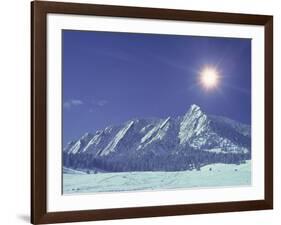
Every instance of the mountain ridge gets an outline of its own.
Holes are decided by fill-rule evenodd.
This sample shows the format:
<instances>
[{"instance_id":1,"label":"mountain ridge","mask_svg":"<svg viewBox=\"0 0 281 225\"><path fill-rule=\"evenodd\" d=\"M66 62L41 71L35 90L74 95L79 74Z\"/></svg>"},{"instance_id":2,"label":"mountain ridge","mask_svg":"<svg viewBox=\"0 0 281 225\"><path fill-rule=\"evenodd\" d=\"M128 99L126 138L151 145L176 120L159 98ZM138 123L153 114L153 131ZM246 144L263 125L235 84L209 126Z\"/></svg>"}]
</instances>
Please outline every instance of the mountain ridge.
<instances>
[{"instance_id":1,"label":"mountain ridge","mask_svg":"<svg viewBox=\"0 0 281 225\"><path fill-rule=\"evenodd\" d=\"M209 115L203 112L199 106L193 104L183 116L149 119L136 119L127 121L119 125L109 126L102 130L98 130L94 134L86 133L79 139L68 143L63 150L64 166L71 168L81 168L85 169L98 168L107 171L117 171L180 170L199 168L204 165L217 162L234 163L240 163L251 157L251 129L249 125L240 123L225 117ZM165 162L172 164L165 166Z\"/></svg>"}]
</instances>

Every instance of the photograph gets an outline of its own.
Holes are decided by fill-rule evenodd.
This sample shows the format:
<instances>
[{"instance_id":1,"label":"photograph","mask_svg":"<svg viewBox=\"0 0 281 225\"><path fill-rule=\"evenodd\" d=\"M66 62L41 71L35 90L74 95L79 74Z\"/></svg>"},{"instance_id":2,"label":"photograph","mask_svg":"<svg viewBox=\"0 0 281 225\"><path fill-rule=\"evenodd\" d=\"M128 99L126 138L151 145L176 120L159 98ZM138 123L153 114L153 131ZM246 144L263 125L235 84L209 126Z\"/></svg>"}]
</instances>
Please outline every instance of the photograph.
<instances>
[{"instance_id":1,"label":"photograph","mask_svg":"<svg viewBox=\"0 0 281 225\"><path fill-rule=\"evenodd\" d=\"M251 38L216 37L162 34L74 30L63 29L61 33L62 43L62 153L62 194L91 194L117 192L162 191L166 190L239 187L252 185L251 138L251 113L252 109L251 76L252 42Z\"/></svg>"},{"instance_id":2,"label":"photograph","mask_svg":"<svg viewBox=\"0 0 281 225\"><path fill-rule=\"evenodd\" d=\"M44 224L187 215L265 210L273 210L273 157L273 86L273 14L246 10L240 13L232 10L214 10L206 11L190 7L177 8L147 6L103 5L86 3L39 1L32 1L31 6L31 83L30 87L31 113L31 156L30 160L31 182L30 186L31 220L32 224Z\"/></svg>"}]
</instances>

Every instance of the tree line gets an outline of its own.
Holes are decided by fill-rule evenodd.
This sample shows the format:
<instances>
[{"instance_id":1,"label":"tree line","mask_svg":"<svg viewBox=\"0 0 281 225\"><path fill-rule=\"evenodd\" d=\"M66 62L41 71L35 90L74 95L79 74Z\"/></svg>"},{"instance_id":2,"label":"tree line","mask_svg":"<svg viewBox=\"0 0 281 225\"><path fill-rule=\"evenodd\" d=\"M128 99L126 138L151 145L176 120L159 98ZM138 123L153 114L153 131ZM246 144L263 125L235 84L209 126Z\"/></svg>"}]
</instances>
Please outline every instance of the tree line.
<instances>
[{"instance_id":1,"label":"tree line","mask_svg":"<svg viewBox=\"0 0 281 225\"><path fill-rule=\"evenodd\" d=\"M113 154L109 156L97 156L90 154L69 154L63 151L63 166L74 169L91 170L101 170L109 172L119 172L142 171L175 171L194 170L192 169L200 170L201 167L210 164L218 163L233 164L238 164L245 163L245 160L251 159L251 153L244 154L232 153L220 153L196 150L190 150L180 154L169 154L155 155L151 153L140 155L123 155Z\"/></svg>"}]
</instances>

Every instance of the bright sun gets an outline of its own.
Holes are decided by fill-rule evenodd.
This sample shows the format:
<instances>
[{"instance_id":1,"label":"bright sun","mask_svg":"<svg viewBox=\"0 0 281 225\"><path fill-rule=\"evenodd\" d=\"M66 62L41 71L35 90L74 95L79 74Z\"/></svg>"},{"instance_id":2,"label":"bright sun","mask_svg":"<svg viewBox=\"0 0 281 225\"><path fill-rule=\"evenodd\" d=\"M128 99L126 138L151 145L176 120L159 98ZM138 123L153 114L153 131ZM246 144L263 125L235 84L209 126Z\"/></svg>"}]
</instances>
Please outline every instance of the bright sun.
<instances>
[{"instance_id":1,"label":"bright sun","mask_svg":"<svg viewBox=\"0 0 281 225\"><path fill-rule=\"evenodd\" d=\"M219 74L217 70L213 67L205 67L200 73L200 84L207 90L213 89L217 87L219 83Z\"/></svg>"}]
</instances>

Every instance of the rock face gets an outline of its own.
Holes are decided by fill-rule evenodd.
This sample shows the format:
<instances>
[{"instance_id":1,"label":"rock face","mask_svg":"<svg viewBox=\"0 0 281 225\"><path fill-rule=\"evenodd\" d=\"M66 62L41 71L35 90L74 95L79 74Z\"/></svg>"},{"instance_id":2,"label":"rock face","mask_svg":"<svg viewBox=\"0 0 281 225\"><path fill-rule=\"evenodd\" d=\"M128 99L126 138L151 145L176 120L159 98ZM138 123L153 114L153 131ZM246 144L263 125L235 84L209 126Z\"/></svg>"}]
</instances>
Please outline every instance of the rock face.
<instances>
[{"instance_id":1,"label":"rock face","mask_svg":"<svg viewBox=\"0 0 281 225\"><path fill-rule=\"evenodd\" d=\"M93 134L87 133L82 136L79 140L69 142L63 150L63 159L65 167L74 169L99 170L111 172L118 171L175 171L197 169L205 165L215 163L241 163L251 158L251 129L249 125L242 124L224 117L214 116L210 116L206 114L196 105L191 105L185 115L174 118L170 117L163 119L136 119L128 121L121 125L108 127Z\"/></svg>"}]
</instances>

